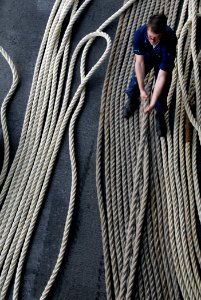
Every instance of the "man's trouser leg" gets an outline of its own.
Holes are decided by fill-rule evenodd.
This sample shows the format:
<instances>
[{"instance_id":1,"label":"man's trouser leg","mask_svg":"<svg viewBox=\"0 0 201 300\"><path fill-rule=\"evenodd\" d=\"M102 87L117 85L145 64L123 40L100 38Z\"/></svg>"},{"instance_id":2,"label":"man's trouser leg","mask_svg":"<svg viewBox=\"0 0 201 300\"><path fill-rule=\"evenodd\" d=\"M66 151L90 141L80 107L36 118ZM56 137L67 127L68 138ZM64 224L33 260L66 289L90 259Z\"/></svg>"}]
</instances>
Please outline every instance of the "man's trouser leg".
<instances>
[{"instance_id":1,"label":"man's trouser leg","mask_svg":"<svg viewBox=\"0 0 201 300\"><path fill-rule=\"evenodd\" d=\"M128 86L125 92L127 95L129 99L137 99L139 97L140 93L138 84L136 75L135 70L132 74L132 76Z\"/></svg>"},{"instance_id":2,"label":"man's trouser leg","mask_svg":"<svg viewBox=\"0 0 201 300\"><path fill-rule=\"evenodd\" d=\"M139 97L140 93L138 84L135 71L133 73L130 81L128 87L125 92L127 94L128 98L128 99L124 107L123 116L128 119L138 107L139 105Z\"/></svg>"},{"instance_id":3,"label":"man's trouser leg","mask_svg":"<svg viewBox=\"0 0 201 300\"><path fill-rule=\"evenodd\" d=\"M156 121L156 130L159 137L163 137L166 136L167 130L164 116L166 111L167 111L167 98L169 91L171 83L172 78L171 74L168 74L167 82L166 82L163 90L160 96L155 105L155 109L156 113L155 115Z\"/></svg>"}]
</instances>

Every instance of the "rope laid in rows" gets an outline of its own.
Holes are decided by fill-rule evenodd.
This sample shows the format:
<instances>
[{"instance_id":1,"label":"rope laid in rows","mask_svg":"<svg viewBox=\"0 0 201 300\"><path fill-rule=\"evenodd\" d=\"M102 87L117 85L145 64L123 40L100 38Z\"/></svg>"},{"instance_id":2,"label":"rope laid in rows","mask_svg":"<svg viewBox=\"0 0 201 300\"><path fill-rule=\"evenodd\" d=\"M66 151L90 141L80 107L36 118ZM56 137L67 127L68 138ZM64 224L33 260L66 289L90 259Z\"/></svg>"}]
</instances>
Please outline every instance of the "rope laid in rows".
<instances>
[{"instance_id":1,"label":"rope laid in rows","mask_svg":"<svg viewBox=\"0 0 201 300\"><path fill-rule=\"evenodd\" d=\"M110 52L112 44L109 36L103 31L108 24L120 16L117 32L113 44L102 94L101 109L97 147L97 191L101 219L107 299L131 299L133 295L137 299L179 299L181 295L185 299L200 299L200 280L198 271L201 260L200 251L196 229L196 209L200 219L200 195L197 166L198 135L200 139L200 109L199 62L196 47L198 4L196 0L188 1L139 1L133 0L125 1L121 9L105 22L94 32L81 39L70 59L71 32L75 23L91 0L86 0L79 7L79 0L56 0L48 21L37 59L29 98L20 140L16 155L8 171L8 162L9 152L5 113L7 99L3 103L2 128L5 133L5 151L1 185L0 204L1 249L0 262L1 266L0 285L1 299L5 299L13 277L15 273L13 298L18 299L22 271L31 238L47 187L65 130L69 126L69 148L72 172L71 194L61 246L58 257L50 278L40 298L46 299L60 269L68 239L76 197L77 176L74 135L76 121L85 100L85 85ZM147 21L151 14L165 11L169 25L174 29L177 19L178 52L168 102L169 109L166 116L168 130L167 137L159 140L155 133L154 114L149 117L138 111L129 121L125 121L122 116L125 97L124 92L134 67L134 63L131 42L134 30ZM106 39L106 49L97 63L86 74L85 67L87 54L96 36ZM70 98L74 70L79 52L83 49L80 70L80 84L71 100ZM185 135L185 122L193 125L193 134ZM17 82L17 75L13 70L13 83L9 95L9 100ZM174 123L170 126L169 120L173 114L174 95L176 95L176 106L174 114ZM69 21L63 34L61 30L67 15ZM152 73L148 81L152 83ZM179 14L179 8L182 4L182 10ZM104 159L104 171L101 167Z\"/></svg>"},{"instance_id":2,"label":"rope laid in rows","mask_svg":"<svg viewBox=\"0 0 201 300\"><path fill-rule=\"evenodd\" d=\"M139 1L120 19L105 80L102 96L101 111L97 149L97 187L101 220L105 263L107 298L112 299L178 299L199 299L201 295L199 271L200 263L200 250L196 228L196 209L200 218L200 195L197 163L196 159L198 146L197 139L200 134L200 81L198 56L196 49L197 18L198 18L198 1L168 1ZM168 98L168 105L169 109L166 115L166 120L168 129L167 138L158 138L155 133L154 112L150 116L150 126L146 128L146 135L147 139L142 148L142 134L145 125L141 113L135 112L134 117L127 121L123 119L123 108L125 101L124 91L133 72L134 64L132 49L132 36L136 28L145 23L151 14L163 12L168 16L168 23L173 29L178 22L177 32L178 42L177 57L171 86ZM188 141L185 135L185 121L189 119L193 127L193 135L188 133ZM149 185L145 196L144 191L147 183L143 171L146 167L149 180ZM142 223L141 234L138 233L138 222ZM147 146L149 150L149 159L146 158ZM142 212L142 206L146 208L146 213ZM103 158L105 162L104 169L102 163ZM136 267L136 258L139 262ZM174 102L176 97L176 108ZM195 107L191 108L193 102Z\"/></svg>"},{"instance_id":3,"label":"rope laid in rows","mask_svg":"<svg viewBox=\"0 0 201 300\"><path fill-rule=\"evenodd\" d=\"M72 56L68 57L72 38L71 33L75 23L91 0L86 0L79 6L79 0L57 0L50 15L40 48L34 72L33 80L24 120L21 136L16 154L8 173L6 169L8 162L3 163L6 167L2 170L5 177L2 182L2 190L0 196L1 209L0 214L0 237L1 241L0 246L1 250L0 261L1 266L0 287L0 298L5 299L14 274L15 276L13 295L13 299L18 299L22 271L31 238L40 209L43 203L48 184L67 124L69 123L69 148L72 172L71 195L59 254L50 278L40 298L46 299L58 273L63 259L71 225L76 197L77 177L74 139L75 123L85 99L85 86L91 77L108 55L111 48L111 38L102 30L125 11L135 0L130 0L94 32L87 35L79 42ZM106 49L96 64L86 74L85 67L87 54L93 42L98 37L104 38L106 42ZM80 70L80 84L71 100L70 97L73 75L78 55L83 47ZM68 15L69 21L63 35L61 29ZM10 150L5 147L5 160ZM5 123L5 112L1 121Z\"/></svg>"}]
</instances>

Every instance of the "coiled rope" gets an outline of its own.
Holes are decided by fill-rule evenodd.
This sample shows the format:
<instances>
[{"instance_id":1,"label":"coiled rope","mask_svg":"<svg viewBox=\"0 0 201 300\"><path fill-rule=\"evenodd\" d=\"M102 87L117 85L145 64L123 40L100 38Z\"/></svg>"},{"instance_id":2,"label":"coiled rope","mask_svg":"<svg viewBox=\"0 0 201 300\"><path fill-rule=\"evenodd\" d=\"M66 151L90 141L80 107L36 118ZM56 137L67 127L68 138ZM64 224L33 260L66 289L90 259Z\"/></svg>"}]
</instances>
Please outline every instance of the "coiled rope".
<instances>
[{"instance_id":1,"label":"coiled rope","mask_svg":"<svg viewBox=\"0 0 201 300\"><path fill-rule=\"evenodd\" d=\"M61 266L67 243L72 220L76 195L77 178L74 134L76 121L85 100L85 85L112 49L102 95L97 151L97 192L101 219L107 299L131 299L133 296L138 299L179 299L180 295L185 299L200 299L200 280L198 271L201 260L196 228L196 209L200 220L200 194L197 167L198 136L200 138L200 92L199 63L196 48L196 40L198 9L198 1L183 1L181 14L178 9L182 1L140 1L134 0L124 1L123 6L94 32L87 35L79 42L70 60L69 53L73 26L91 0L86 0L79 7L79 0L57 0L50 15L38 55L18 149L9 170L9 144L5 113L7 104L17 84L17 75L12 63L9 59L13 75L13 84L2 106L1 122L4 135L4 161L0 177L2 189L0 196L1 209L0 214L1 255L0 298L4 300L15 273L13 299L18 299L22 270L36 221L47 190L48 184L65 130L69 126L69 149L72 172L72 179L70 201L61 246L55 266L40 299L46 299ZM131 41L134 30L146 21L151 14L165 11L168 16L168 24L174 28L179 19L177 34L179 39L177 59L168 100L167 124L168 128L167 138L158 139L155 133L153 112L150 116L136 112L129 122L123 120L124 92L134 66ZM102 56L86 75L85 68L87 54L96 36L106 39L106 48ZM80 69L80 84L71 100L70 96L74 70L78 55L83 47ZM120 15L120 18L115 39L112 46L110 37L103 31L107 25ZM169 114L172 118L171 105L174 99L176 93L176 105L173 129L169 125ZM193 126L192 132L186 139L184 122ZM65 19L69 15L69 21L63 35L61 30ZM151 74L148 82L153 82ZM7 60L4 50L0 49ZM187 78L191 75L190 84ZM104 171L101 164L104 160Z\"/></svg>"},{"instance_id":2,"label":"coiled rope","mask_svg":"<svg viewBox=\"0 0 201 300\"><path fill-rule=\"evenodd\" d=\"M102 96L101 111L97 149L97 187L102 227L102 236L104 245L107 299L181 299L201 299L201 289L199 272L200 264L200 250L196 228L196 210L200 220L200 195L197 162L198 137L200 138L200 74L198 56L196 49L197 17L199 17L197 1L159 1L139 1L120 19L105 80ZM127 85L134 67L132 48L132 35L135 29L146 22L149 16L163 11L168 17L168 24L174 29L177 24L178 47L177 56L172 83L168 98L168 105L169 109L166 115L166 120L168 129L167 138L158 138L155 133L154 112L149 116L149 124L146 128L146 134L143 134L147 121L143 120L141 113L135 112L134 117L127 121L123 119L122 114L124 103L124 91ZM147 179L144 175L145 168L149 179L149 184L147 189ZM176 98L175 110L173 112L173 99ZM189 121L193 126L193 130L186 125ZM103 170L101 162L104 158L105 164ZM149 157L145 157L149 148ZM139 221L142 225L139 233ZM186 127L188 138L186 137Z\"/></svg>"},{"instance_id":3,"label":"coiled rope","mask_svg":"<svg viewBox=\"0 0 201 300\"><path fill-rule=\"evenodd\" d=\"M75 23L91 0L86 0L79 6L79 0L71 0L65 1L57 0L50 15L40 48L34 72L33 80L18 148L15 157L7 175L9 151L7 132L5 120L5 107L7 103L7 97L3 103L2 126L5 138L5 152L2 173L2 190L0 196L1 209L0 216L1 253L0 258L1 271L0 282L0 298L4 300L15 272L13 299L18 298L22 270L30 241L45 194L66 126L69 121L69 148L72 172L72 179L70 201L59 254L51 276L40 298L46 298L56 278L62 262L68 240L69 232L72 219L76 195L77 177L74 144L74 131L75 123L85 99L85 87L87 82L109 54L111 47L111 38L102 30L125 11L135 0L130 0L111 17L102 24L96 31L85 36L78 44L70 60L69 53L71 38L71 33ZM107 44L103 55L87 74L85 74L86 55L96 37L104 38ZM71 100L70 93L74 69L78 55L83 47L80 70L80 84ZM70 14L67 26L63 35L60 34L65 17ZM15 72L9 98L17 82ZM59 65L62 70L59 72ZM6 53L2 50L2 54Z\"/></svg>"}]
</instances>

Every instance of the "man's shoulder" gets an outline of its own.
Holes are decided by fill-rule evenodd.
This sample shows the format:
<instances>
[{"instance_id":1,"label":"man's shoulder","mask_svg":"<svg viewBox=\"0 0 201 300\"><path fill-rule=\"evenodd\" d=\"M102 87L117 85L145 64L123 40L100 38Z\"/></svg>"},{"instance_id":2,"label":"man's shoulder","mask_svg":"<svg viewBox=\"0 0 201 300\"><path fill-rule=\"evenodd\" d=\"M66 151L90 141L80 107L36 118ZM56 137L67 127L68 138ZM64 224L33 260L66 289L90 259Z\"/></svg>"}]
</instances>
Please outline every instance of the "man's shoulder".
<instances>
[{"instance_id":1,"label":"man's shoulder","mask_svg":"<svg viewBox=\"0 0 201 300\"><path fill-rule=\"evenodd\" d=\"M147 25L145 24L143 25L136 30L135 29L134 36L134 40L137 42L141 42L143 41L145 36L147 33Z\"/></svg>"},{"instance_id":2,"label":"man's shoulder","mask_svg":"<svg viewBox=\"0 0 201 300\"><path fill-rule=\"evenodd\" d=\"M146 32L147 30L147 25L145 24L141 26L136 30L136 33L142 34Z\"/></svg>"},{"instance_id":3,"label":"man's shoulder","mask_svg":"<svg viewBox=\"0 0 201 300\"><path fill-rule=\"evenodd\" d=\"M133 43L134 54L143 55L144 39L145 36L147 31L146 30L146 24L143 25L136 30L135 31L133 37L132 43Z\"/></svg>"},{"instance_id":4,"label":"man's shoulder","mask_svg":"<svg viewBox=\"0 0 201 300\"><path fill-rule=\"evenodd\" d=\"M169 26L167 24L166 28L165 37L165 41L168 42L170 40L173 42L177 43L177 39L175 31Z\"/></svg>"}]
</instances>

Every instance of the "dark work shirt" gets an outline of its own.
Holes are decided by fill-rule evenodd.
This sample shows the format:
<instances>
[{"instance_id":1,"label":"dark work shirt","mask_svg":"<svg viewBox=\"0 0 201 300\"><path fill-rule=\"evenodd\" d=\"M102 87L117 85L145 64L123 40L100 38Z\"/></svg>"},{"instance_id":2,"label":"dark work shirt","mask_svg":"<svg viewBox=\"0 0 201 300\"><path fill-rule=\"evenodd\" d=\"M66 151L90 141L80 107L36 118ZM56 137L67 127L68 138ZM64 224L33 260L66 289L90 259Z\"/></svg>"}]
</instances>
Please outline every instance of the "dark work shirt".
<instances>
[{"instance_id":1,"label":"dark work shirt","mask_svg":"<svg viewBox=\"0 0 201 300\"><path fill-rule=\"evenodd\" d=\"M176 48L177 40L176 35L172 29L168 26L166 26L166 31L163 35L158 44L153 48L153 47L150 43L147 36L147 25L145 24L135 31L133 39L133 48L134 54L139 55L143 55L147 57L153 64L154 65L158 65L159 69L163 70L167 72L171 72L174 67L174 61L176 54Z\"/></svg>"}]
</instances>

